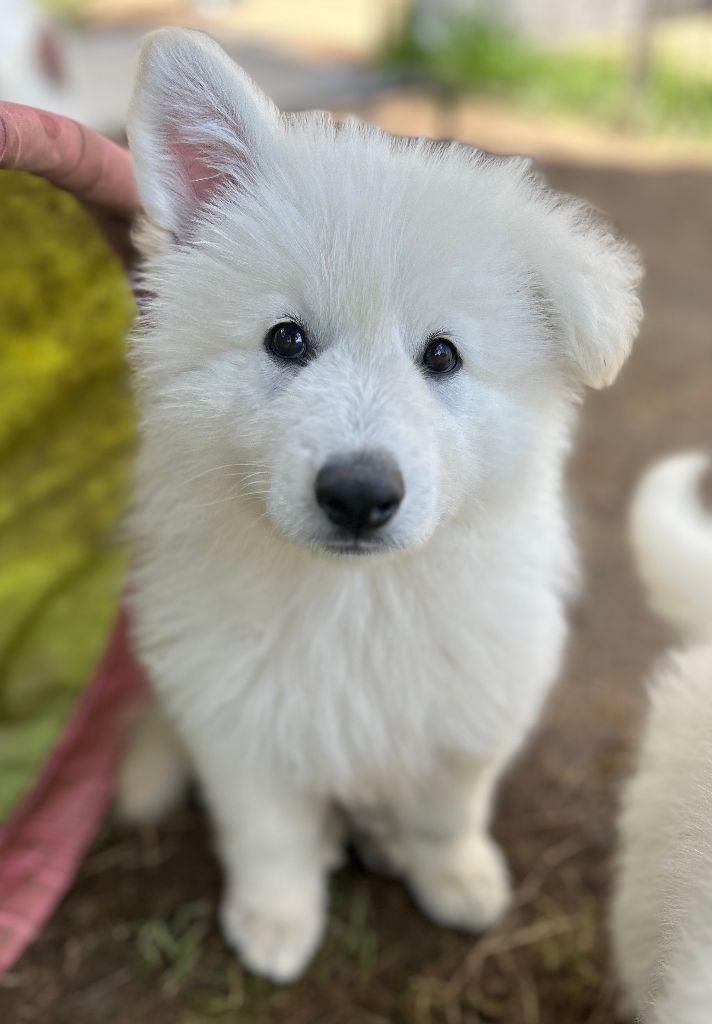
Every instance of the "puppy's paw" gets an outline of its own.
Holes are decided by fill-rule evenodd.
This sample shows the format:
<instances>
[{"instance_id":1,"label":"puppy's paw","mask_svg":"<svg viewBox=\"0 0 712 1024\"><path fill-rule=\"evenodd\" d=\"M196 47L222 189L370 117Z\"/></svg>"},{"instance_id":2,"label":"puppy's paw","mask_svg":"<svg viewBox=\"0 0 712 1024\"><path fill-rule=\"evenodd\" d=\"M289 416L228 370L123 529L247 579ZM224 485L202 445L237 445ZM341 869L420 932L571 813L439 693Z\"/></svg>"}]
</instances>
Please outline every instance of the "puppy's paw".
<instances>
[{"instance_id":1,"label":"puppy's paw","mask_svg":"<svg viewBox=\"0 0 712 1024\"><path fill-rule=\"evenodd\" d=\"M288 889L281 886L259 892L236 892L226 898L221 906L221 923L226 940L237 953L243 965L254 973L281 984L295 981L304 971L318 947L324 929L325 915L323 892L306 883L302 887L296 882Z\"/></svg>"},{"instance_id":2,"label":"puppy's paw","mask_svg":"<svg viewBox=\"0 0 712 1024\"><path fill-rule=\"evenodd\" d=\"M422 850L410 868L408 880L416 900L427 915L438 924L477 933L484 931L501 917L509 904L511 889L506 863L497 845L486 835L478 834L471 836L464 836L449 844L434 845L426 856Z\"/></svg>"}]
</instances>

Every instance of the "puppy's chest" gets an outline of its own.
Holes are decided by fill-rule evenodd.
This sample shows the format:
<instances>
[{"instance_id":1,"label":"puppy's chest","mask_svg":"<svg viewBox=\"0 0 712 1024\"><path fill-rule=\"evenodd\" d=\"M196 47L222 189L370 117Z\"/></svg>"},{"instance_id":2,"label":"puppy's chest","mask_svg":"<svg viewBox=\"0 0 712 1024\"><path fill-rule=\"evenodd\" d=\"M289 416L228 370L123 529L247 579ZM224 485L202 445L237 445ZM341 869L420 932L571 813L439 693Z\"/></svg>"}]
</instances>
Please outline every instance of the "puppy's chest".
<instances>
[{"instance_id":1,"label":"puppy's chest","mask_svg":"<svg viewBox=\"0 0 712 1024\"><path fill-rule=\"evenodd\" d=\"M427 700L474 668L482 653L482 644L475 641L477 628L467 613L454 615L447 607L417 599L414 593L400 603L394 595L383 595L365 588L359 594L336 590L332 594L310 595L303 592L294 599L278 600L261 614L243 605L237 613L238 624L228 657L235 670L235 684L244 701L252 692L270 695L280 704L310 703L314 711L324 700L349 707L356 702L385 710L392 704Z\"/></svg>"},{"instance_id":2,"label":"puppy's chest","mask_svg":"<svg viewBox=\"0 0 712 1024\"><path fill-rule=\"evenodd\" d=\"M175 614L183 619L171 648L166 695L191 714L210 715L214 734L244 755L267 756L310 786L320 785L348 798L377 790L384 778L418 775L440 751L463 751L485 758L508 743L535 708L553 666L543 664L538 639L543 627L541 602L533 594L513 596L501 585L459 586L456 576L444 590L437 578L396 587L355 580L339 585L246 593L238 588L216 591L189 612L183 599ZM518 693L525 671L526 658L526 693Z\"/></svg>"},{"instance_id":3,"label":"puppy's chest","mask_svg":"<svg viewBox=\"0 0 712 1024\"><path fill-rule=\"evenodd\" d=\"M283 611L229 656L236 669L230 716L234 721L234 736L260 736L262 745L292 774L311 786L320 785L346 797L381 790L382 778L414 774L432 758L437 747L451 745L445 737L476 699L481 721L489 717L485 699L475 696L479 674L477 651L444 617L429 618L409 609L397 611L374 600L370 607L360 603L314 607L307 616Z\"/></svg>"}]
</instances>

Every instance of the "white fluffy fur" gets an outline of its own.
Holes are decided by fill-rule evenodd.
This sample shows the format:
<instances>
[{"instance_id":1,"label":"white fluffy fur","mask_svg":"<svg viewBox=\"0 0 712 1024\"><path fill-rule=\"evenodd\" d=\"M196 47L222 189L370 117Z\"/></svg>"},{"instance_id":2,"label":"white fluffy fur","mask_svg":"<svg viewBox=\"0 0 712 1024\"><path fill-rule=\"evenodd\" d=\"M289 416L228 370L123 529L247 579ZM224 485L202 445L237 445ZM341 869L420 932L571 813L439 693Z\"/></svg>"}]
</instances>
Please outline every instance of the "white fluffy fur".
<instances>
[{"instance_id":1,"label":"white fluffy fur","mask_svg":"<svg viewBox=\"0 0 712 1024\"><path fill-rule=\"evenodd\" d=\"M563 602L575 569L562 499L562 471L580 391L611 382L630 349L639 318L637 259L583 205L544 189L523 161L493 158L464 146L398 139L353 120L338 126L323 114L283 117L208 38L184 31L162 30L145 43L129 126L139 186L153 231L145 282L153 295L131 351L143 427L135 510L133 596L136 641L162 707L188 751L215 823L227 881L221 916L227 937L251 968L281 981L297 976L313 953L324 925L325 873L338 859L337 806L377 839L427 912L444 923L480 930L500 914L508 901L507 869L487 832L492 792L501 769L525 740L558 669L565 636ZM381 531L382 551L358 558L326 553L330 527L314 501L314 476L327 458L369 448L385 449L400 466L407 494L395 518ZM301 319L318 353L303 369L278 364L263 348L269 327L289 317ZM445 332L460 349L464 366L446 379L429 379L418 366L428 339Z\"/></svg>"},{"instance_id":2,"label":"white fluffy fur","mask_svg":"<svg viewBox=\"0 0 712 1024\"><path fill-rule=\"evenodd\" d=\"M189 763L184 749L171 725L153 701L142 709L136 726L131 735L131 742L121 765L118 783L118 812L121 818L135 824L151 823L161 819L173 809L180 800L189 776Z\"/></svg>"},{"instance_id":3,"label":"white fluffy fur","mask_svg":"<svg viewBox=\"0 0 712 1024\"><path fill-rule=\"evenodd\" d=\"M617 960L630 1005L647 1024L709 1024L712 1016L712 526L696 498L696 484L707 462L701 455L682 455L659 462L643 480L632 509L632 536L642 576L650 592L653 606L681 631L689 646L670 655L658 671L652 685L650 712L637 771L626 792L621 823L622 851L613 920Z\"/></svg>"}]
</instances>

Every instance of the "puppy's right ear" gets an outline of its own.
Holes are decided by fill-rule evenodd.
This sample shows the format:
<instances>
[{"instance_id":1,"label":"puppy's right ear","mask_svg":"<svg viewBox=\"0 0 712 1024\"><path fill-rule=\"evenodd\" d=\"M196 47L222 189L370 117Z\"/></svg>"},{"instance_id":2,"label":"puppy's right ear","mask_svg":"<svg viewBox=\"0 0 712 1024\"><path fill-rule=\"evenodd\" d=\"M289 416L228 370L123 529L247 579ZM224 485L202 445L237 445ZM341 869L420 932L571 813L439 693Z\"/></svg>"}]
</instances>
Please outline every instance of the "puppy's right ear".
<instances>
[{"instance_id":1,"label":"puppy's right ear","mask_svg":"<svg viewBox=\"0 0 712 1024\"><path fill-rule=\"evenodd\" d=\"M134 159L139 195L152 228L178 239L185 237L198 211L232 185L253 177L268 151L279 124L279 111L214 41L201 32L167 27L146 37L139 54L138 72L126 130Z\"/></svg>"}]
</instances>

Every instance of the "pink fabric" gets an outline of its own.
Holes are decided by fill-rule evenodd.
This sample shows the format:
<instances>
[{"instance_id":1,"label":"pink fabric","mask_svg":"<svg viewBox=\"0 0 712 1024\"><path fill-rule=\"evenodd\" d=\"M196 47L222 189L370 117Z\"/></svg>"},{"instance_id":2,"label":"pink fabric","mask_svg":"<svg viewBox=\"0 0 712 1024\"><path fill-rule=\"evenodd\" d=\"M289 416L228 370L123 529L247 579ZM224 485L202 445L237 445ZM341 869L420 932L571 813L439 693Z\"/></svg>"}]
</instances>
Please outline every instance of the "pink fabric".
<instances>
[{"instance_id":1,"label":"pink fabric","mask_svg":"<svg viewBox=\"0 0 712 1024\"><path fill-rule=\"evenodd\" d=\"M9 824L0 831L0 973L9 969L42 927L71 884L85 852L94 837L110 800L129 707L133 706L144 686L141 673L129 650L125 612L121 613L99 668L90 681L57 748L45 766L38 782ZM125 255L127 230L139 207L130 154L126 149L67 118L17 104L0 103L0 168L30 171L69 191L90 207L110 240Z\"/></svg>"},{"instance_id":2,"label":"pink fabric","mask_svg":"<svg viewBox=\"0 0 712 1024\"><path fill-rule=\"evenodd\" d=\"M91 680L57 749L48 761L35 788L9 824L0 831L0 973L9 969L37 934L71 884L85 852L94 837L112 796L115 774L124 739L128 708L133 706L144 688L142 674L131 654L128 641L126 615L122 611L99 669Z\"/></svg>"}]
</instances>

